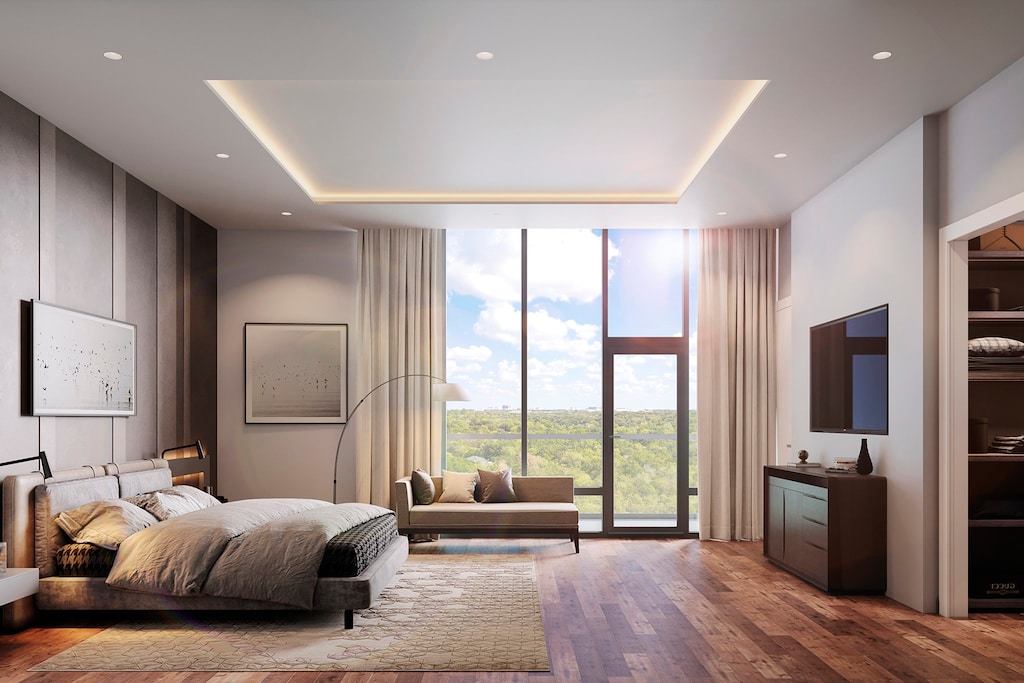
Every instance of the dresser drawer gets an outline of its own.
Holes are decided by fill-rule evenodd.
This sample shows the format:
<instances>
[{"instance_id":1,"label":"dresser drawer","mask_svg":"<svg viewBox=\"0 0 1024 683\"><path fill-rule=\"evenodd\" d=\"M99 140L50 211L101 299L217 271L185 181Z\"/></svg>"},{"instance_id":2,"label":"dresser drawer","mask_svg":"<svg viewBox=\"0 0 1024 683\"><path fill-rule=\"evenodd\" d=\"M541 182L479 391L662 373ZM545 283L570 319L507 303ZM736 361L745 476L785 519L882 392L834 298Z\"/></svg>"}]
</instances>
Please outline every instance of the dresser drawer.
<instances>
[{"instance_id":1,"label":"dresser drawer","mask_svg":"<svg viewBox=\"0 0 1024 683\"><path fill-rule=\"evenodd\" d=\"M803 564L801 568L807 575L812 580L823 586L828 586L828 550L816 547L808 543L804 543Z\"/></svg>"},{"instance_id":2,"label":"dresser drawer","mask_svg":"<svg viewBox=\"0 0 1024 683\"><path fill-rule=\"evenodd\" d=\"M805 519L812 520L820 524L828 525L828 501L819 497L805 493L802 502L802 515Z\"/></svg>"},{"instance_id":3,"label":"dresser drawer","mask_svg":"<svg viewBox=\"0 0 1024 683\"><path fill-rule=\"evenodd\" d=\"M802 540L807 544L826 551L828 547L828 527L808 519L804 519L802 526Z\"/></svg>"}]
</instances>

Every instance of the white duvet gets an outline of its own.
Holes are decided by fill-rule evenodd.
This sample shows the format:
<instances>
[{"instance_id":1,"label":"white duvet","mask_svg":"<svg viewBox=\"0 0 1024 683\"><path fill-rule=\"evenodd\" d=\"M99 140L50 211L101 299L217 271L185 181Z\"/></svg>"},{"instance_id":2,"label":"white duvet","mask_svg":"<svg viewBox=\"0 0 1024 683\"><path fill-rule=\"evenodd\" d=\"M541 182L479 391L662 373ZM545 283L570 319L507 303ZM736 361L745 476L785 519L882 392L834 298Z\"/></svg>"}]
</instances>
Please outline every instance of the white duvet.
<instances>
[{"instance_id":1,"label":"white duvet","mask_svg":"<svg viewBox=\"0 0 1024 683\"><path fill-rule=\"evenodd\" d=\"M252 499L232 502L174 517L131 534L121 545L106 583L117 588L179 596L207 595L274 602L305 609L312 609L318 571L327 541L335 535L371 519L393 513L389 509L373 505L355 503L331 504L323 501L304 499Z\"/></svg>"}]
</instances>

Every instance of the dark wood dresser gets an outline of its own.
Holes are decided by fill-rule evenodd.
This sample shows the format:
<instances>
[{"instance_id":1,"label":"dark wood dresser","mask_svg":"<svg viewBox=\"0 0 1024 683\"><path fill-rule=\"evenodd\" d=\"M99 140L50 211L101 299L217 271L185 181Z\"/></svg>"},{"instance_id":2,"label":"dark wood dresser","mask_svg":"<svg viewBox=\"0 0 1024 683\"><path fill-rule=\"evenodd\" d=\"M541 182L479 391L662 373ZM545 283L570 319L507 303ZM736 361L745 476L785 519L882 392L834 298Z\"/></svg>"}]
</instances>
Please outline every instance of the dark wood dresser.
<instances>
[{"instance_id":1,"label":"dark wood dresser","mask_svg":"<svg viewBox=\"0 0 1024 683\"><path fill-rule=\"evenodd\" d=\"M764 555L774 563L829 593L885 593L886 587L886 479L882 476L830 473L819 467L764 466Z\"/></svg>"}]
</instances>

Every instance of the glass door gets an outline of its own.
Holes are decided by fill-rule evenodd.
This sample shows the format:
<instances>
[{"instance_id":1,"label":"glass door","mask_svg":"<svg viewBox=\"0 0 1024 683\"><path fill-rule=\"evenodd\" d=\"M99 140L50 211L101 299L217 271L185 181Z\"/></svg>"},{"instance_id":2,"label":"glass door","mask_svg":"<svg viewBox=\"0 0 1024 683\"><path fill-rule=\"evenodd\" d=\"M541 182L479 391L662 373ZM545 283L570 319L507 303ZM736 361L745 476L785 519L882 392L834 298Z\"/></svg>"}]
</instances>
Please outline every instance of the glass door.
<instances>
[{"instance_id":1,"label":"glass door","mask_svg":"<svg viewBox=\"0 0 1024 683\"><path fill-rule=\"evenodd\" d=\"M671 349L676 340L640 339L621 339L612 345L635 347L631 349L620 348L611 352L610 396L606 395L606 472L610 496L606 502L604 528L614 533L689 532L689 495L688 468L689 434L685 376L687 356Z\"/></svg>"}]
</instances>

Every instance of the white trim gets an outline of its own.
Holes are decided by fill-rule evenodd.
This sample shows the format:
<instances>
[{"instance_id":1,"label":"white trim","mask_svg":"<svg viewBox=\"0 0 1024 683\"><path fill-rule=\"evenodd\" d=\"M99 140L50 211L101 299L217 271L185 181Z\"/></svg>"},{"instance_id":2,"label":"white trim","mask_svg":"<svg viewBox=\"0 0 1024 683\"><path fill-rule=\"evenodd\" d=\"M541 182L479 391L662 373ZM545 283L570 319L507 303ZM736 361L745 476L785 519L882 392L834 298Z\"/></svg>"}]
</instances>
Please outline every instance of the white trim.
<instances>
[{"instance_id":1,"label":"white trim","mask_svg":"<svg viewBox=\"0 0 1024 683\"><path fill-rule=\"evenodd\" d=\"M949 224L940 230L939 269L939 497L939 613L948 617L966 617L968 613L967 568L968 545L967 528L967 449L968 394L966 358L962 352L963 340L967 339L967 240L1011 222L1024 218L1024 191L999 203Z\"/></svg>"}]
</instances>

